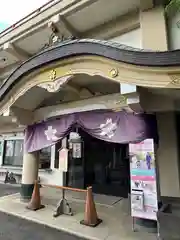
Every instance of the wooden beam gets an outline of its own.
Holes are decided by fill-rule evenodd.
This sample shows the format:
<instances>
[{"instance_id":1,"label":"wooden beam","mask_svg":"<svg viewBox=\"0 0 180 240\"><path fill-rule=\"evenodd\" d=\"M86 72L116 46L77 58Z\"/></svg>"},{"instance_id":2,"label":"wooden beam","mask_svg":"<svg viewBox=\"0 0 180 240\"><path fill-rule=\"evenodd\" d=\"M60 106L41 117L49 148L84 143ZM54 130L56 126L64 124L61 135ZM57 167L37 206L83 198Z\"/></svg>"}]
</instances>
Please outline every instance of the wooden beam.
<instances>
[{"instance_id":1,"label":"wooden beam","mask_svg":"<svg viewBox=\"0 0 180 240\"><path fill-rule=\"evenodd\" d=\"M86 87L84 87L82 88L76 84L69 82L71 83L69 83L65 85L64 84L64 89L68 91L71 91L78 95L80 99L83 99L92 97L95 95Z\"/></svg>"},{"instance_id":2,"label":"wooden beam","mask_svg":"<svg viewBox=\"0 0 180 240\"><path fill-rule=\"evenodd\" d=\"M80 95L80 99L84 99L93 97L94 95L90 90L86 88L82 88L79 94Z\"/></svg>"},{"instance_id":3,"label":"wooden beam","mask_svg":"<svg viewBox=\"0 0 180 240\"><path fill-rule=\"evenodd\" d=\"M64 84L64 89L68 91L72 91L73 92L79 96L80 94L80 88L77 86L73 84L69 83L65 85Z\"/></svg>"},{"instance_id":4,"label":"wooden beam","mask_svg":"<svg viewBox=\"0 0 180 240\"><path fill-rule=\"evenodd\" d=\"M79 34L78 33L65 18L65 17L59 14L58 14L54 16L53 16L48 24L48 26L52 31L54 34L63 39L66 38L64 39L71 37L78 37Z\"/></svg>"},{"instance_id":5,"label":"wooden beam","mask_svg":"<svg viewBox=\"0 0 180 240\"><path fill-rule=\"evenodd\" d=\"M13 116L0 116L0 124L13 124L17 122L17 118Z\"/></svg>"},{"instance_id":6,"label":"wooden beam","mask_svg":"<svg viewBox=\"0 0 180 240\"><path fill-rule=\"evenodd\" d=\"M7 124L1 124L1 121L0 124L0 135L1 133L3 137L3 133L4 134L10 133L10 134L14 133L12 134L21 133L22 133L26 127L25 126L21 127L23 126L19 126L15 123ZM5 136L7 135L4 135Z\"/></svg>"},{"instance_id":7,"label":"wooden beam","mask_svg":"<svg viewBox=\"0 0 180 240\"><path fill-rule=\"evenodd\" d=\"M127 96L127 103L129 107L130 110L135 113L140 113L144 112L144 110L141 105L140 98L139 94L137 93L133 93L135 94L129 94L129 96Z\"/></svg>"},{"instance_id":8,"label":"wooden beam","mask_svg":"<svg viewBox=\"0 0 180 240\"><path fill-rule=\"evenodd\" d=\"M79 34L77 30L75 30L75 28L66 20L64 16L60 15L59 14L60 20L57 25L58 28L61 29L63 28L66 33L70 36L77 37L78 39L79 35Z\"/></svg>"},{"instance_id":9,"label":"wooden beam","mask_svg":"<svg viewBox=\"0 0 180 240\"><path fill-rule=\"evenodd\" d=\"M69 114L77 112L82 112L94 110L107 109L118 109L122 110L126 107L128 107L126 100L123 96L118 93L116 94L112 94L95 97L92 97L87 99L64 103L53 106L51 106L40 108L34 111L34 119L36 122L39 121L53 117L62 115L67 114Z\"/></svg>"},{"instance_id":10,"label":"wooden beam","mask_svg":"<svg viewBox=\"0 0 180 240\"><path fill-rule=\"evenodd\" d=\"M14 45L13 43L8 42L3 45L3 50L9 53L15 57L19 60L24 61L31 57L31 55L22 49Z\"/></svg>"},{"instance_id":11,"label":"wooden beam","mask_svg":"<svg viewBox=\"0 0 180 240\"><path fill-rule=\"evenodd\" d=\"M20 125L28 125L32 124L34 119L34 115L33 112L28 110L17 107L14 106L13 108L13 105L10 109L10 115L16 117L17 121L16 122Z\"/></svg>"},{"instance_id":12,"label":"wooden beam","mask_svg":"<svg viewBox=\"0 0 180 240\"><path fill-rule=\"evenodd\" d=\"M18 62L5 66L7 67L0 68L0 79L3 80L7 78L21 63L21 61L18 61Z\"/></svg>"}]
</instances>

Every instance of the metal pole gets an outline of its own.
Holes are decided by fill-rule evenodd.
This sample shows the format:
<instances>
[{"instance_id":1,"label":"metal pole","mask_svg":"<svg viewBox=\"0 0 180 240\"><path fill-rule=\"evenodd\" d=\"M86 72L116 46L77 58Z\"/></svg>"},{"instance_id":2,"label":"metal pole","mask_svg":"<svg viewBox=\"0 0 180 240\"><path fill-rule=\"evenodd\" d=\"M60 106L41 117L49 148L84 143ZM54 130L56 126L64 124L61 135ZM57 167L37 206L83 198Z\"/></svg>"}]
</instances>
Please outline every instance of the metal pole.
<instances>
[{"instance_id":1,"label":"metal pole","mask_svg":"<svg viewBox=\"0 0 180 240\"><path fill-rule=\"evenodd\" d=\"M135 221L133 216L132 219L132 231L135 232Z\"/></svg>"}]
</instances>

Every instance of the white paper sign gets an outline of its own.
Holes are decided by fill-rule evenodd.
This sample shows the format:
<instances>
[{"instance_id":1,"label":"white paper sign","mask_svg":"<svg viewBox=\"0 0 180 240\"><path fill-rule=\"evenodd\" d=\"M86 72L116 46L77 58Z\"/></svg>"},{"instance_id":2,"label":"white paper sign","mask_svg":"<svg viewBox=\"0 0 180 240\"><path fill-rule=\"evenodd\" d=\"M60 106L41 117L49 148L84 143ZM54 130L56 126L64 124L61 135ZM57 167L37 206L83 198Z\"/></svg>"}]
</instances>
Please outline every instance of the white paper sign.
<instances>
[{"instance_id":1,"label":"white paper sign","mask_svg":"<svg viewBox=\"0 0 180 240\"><path fill-rule=\"evenodd\" d=\"M131 195L131 206L133 210L139 211L143 211L144 209L144 196L143 191L138 191L132 190Z\"/></svg>"},{"instance_id":2,"label":"white paper sign","mask_svg":"<svg viewBox=\"0 0 180 240\"><path fill-rule=\"evenodd\" d=\"M62 148L59 152L59 170L64 171L62 172L67 172L68 170L68 149L66 148Z\"/></svg>"},{"instance_id":3,"label":"white paper sign","mask_svg":"<svg viewBox=\"0 0 180 240\"><path fill-rule=\"evenodd\" d=\"M81 144L83 143L79 142L81 143L73 143L72 146L72 151L73 155L72 153L73 158L81 158Z\"/></svg>"}]
</instances>

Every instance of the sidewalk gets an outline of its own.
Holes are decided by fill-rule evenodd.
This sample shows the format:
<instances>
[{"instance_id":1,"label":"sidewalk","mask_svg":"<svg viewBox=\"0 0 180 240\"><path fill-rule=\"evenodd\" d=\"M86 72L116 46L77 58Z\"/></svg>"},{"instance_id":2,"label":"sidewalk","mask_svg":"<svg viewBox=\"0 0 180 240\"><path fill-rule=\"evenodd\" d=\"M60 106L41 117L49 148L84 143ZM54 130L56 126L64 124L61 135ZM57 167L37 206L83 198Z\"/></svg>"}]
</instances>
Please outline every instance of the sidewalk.
<instances>
[{"instance_id":1,"label":"sidewalk","mask_svg":"<svg viewBox=\"0 0 180 240\"><path fill-rule=\"evenodd\" d=\"M42 202L46 207L42 209L35 212L26 209L27 204L20 202L20 198L19 194L14 194L9 196L1 197L0 200L0 211L33 221L41 224L50 226L50 227L65 231L75 235L89 239L96 240L156 240L156 234L148 233L142 231L136 232L132 232L131 223L131 219L129 211L129 205L128 200L124 200L124 199L114 203L111 203L108 199L107 203L111 204L100 204L96 204L98 215L104 222L95 228L91 228L80 224L79 222L83 219L84 213L84 200L81 198L75 198L70 195L72 194L67 194L67 198L71 206L75 216L69 216L63 215L53 219L53 215L55 208L55 206L61 196L61 191L53 189L43 188L41 190Z\"/></svg>"}]
</instances>

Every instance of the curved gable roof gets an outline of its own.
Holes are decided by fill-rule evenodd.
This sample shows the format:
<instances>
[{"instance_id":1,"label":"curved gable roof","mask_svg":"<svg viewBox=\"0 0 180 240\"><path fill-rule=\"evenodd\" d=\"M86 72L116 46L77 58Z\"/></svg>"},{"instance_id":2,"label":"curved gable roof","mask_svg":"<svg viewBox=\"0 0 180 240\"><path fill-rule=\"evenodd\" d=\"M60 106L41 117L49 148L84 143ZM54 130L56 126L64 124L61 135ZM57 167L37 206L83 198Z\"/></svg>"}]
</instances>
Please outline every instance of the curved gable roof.
<instances>
[{"instance_id":1,"label":"curved gable roof","mask_svg":"<svg viewBox=\"0 0 180 240\"><path fill-rule=\"evenodd\" d=\"M21 64L7 79L3 84L0 89L0 100L2 100L6 93L17 83L18 83L22 76L27 74L32 71L50 63L63 59L75 56L88 55L94 55L103 57L114 60L120 62L140 66L159 67L180 66L180 50L170 51L166 51L162 52L158 51L157 52L140 49L134 48L114 42L110 41L97 40L93 39L77 39L75 40L68 40L59 43L45 50L40 52L36 55Z\"/></svg>"}]
</instances>

